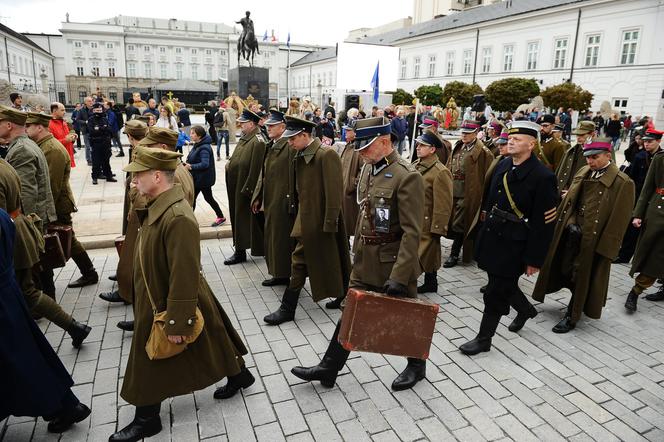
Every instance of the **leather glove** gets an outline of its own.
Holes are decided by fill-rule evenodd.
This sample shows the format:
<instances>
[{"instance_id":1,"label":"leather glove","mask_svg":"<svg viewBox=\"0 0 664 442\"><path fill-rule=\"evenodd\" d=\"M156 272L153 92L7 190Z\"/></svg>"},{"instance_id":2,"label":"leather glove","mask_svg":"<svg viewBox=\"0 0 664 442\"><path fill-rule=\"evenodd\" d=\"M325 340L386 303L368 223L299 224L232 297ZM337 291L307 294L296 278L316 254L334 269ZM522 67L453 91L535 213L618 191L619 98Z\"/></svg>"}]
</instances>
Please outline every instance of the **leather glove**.
<instances>
[{"instance_id":1,"label":"leather glove","mask_svg":"<svg viewBox=\"0 0 664 442\"><path fill-rule=\"evenodd\" d=\"M383 287L383 291L390 296L402 297L406 297L408 293L408 290L406 286L396 281L388 279Z\"/></svg>"}]
</instances>

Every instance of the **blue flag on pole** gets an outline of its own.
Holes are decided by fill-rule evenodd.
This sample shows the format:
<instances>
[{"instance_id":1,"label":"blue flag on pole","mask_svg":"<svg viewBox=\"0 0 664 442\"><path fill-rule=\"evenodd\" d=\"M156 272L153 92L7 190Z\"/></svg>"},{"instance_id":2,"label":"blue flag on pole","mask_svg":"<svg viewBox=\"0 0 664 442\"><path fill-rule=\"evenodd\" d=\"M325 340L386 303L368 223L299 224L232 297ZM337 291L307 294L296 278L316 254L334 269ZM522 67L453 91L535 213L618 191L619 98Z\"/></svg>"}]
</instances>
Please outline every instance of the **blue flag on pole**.
<instances>
[{"instance_id":1,"label":"blue flag on pole","mask_svg":"<svg viewBox=\"0 0 664 442\"><path fill-rule=\"evenodd\" d=\"M373 101L376 105L378 103L379 93L379 62L378 60L377 64L373 77L371 81L371 85L373 92Z\"/></svg>"},{"instance_id":2,"label":"blue flag on pole","mask_svg":"<svg viewBox=\"0 0 664 442\"><path fill-rule=\"evenodd\" d=\"M267 41L268 39L268 34L266 29L263 37L263 41Z\"/></svg>"},{"instance_id":3,"label":"blue flag on pole","mask_svg":"<svg viewBox=\"0 0 664 442\"><path fill-rule=\"evenodd\" d=\"M290 33L289 31L287 38L287 47L291 48L290 47L290 42L291 36L290 38Z\"/></svg>"}]
</instances>

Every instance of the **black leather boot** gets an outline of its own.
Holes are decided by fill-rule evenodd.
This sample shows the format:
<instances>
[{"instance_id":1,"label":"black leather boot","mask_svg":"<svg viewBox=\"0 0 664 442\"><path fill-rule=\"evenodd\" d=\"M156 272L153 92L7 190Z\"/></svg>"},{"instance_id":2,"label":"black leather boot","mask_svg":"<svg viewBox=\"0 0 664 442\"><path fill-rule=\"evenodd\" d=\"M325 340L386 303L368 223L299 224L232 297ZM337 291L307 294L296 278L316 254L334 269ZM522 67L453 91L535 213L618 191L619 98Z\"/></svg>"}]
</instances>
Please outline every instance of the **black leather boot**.
<instances>
[{"instance_id":1,"label":"black leather boot","mask_svg":"<svg viewBox=\"0 0 664 442\"><path fill-rule=\"evenodd\" d=\"M646 295L645 299L649 300L650 301L655 301L655 302L664 300L664 284L658 291L658 292Z\"/></svg>"},{"instance_id":2,"label":"black leather boot","mask_svg":"<svg viewBox=\"0 0 664 442\"><path fill-rule=\"evenodd\" d=\"M424 277L424 283L420 286L417 287L417 293L433 293L437 292L438 285L437 280L437 272L425 272Z\"/></svg>"},{"instance_id":3,"label":"black leather boot","mask_svg":"<svg viewBox=\"0 0 664 442\"><path fill-rule=\"evenodd\" d=\"M294 318L300 292L300 290L295 290L287 288L284 293L280 307L276 311L265 316L264 321L271 325L278 325L285 322L292 321Z\"/></svg>"},{"instance_id":4,"label":"black leather boot","mask_svg":"<svg viewBox=\"0 0 664 442\"><path fill-rule=\"evenodd\" d=\"M213 397L216 399L225 399L234 396L240 389L247 388L255 382L255 378L247 368L243 366L239 374L233 376L229 376L228 381L225 385L215 390Z\"/></svg>"},{"instance_id":5,"label":"black leather boot","mask_svg":"<svg viewBox=\"0 0 664 442\"><path fill-rule=\"evenodd\" d=\"M117 274L113 274L109 276L108 275L108 279L112 281L117 281Z\"/></svg>"},{"instance_id":6,"label":"black leather boot","mask_svg":"<svg viewBox=\"0 0 664 442\"><path fill-rule=\"evenodd\" d=\"M48 431L52 433L62 433L68 429L73 425L86 419L91 413L90 408L84 404L79 402L76 405L62 412L57 416L51 419L47 427Z\"/></svg>"},{"instance_id":7,"label":"black leather boot","mask_svg":"<svg viewBox=\"0 0 664 442\"><path fill-rule=\"evenodd\" d=\"M342 347L338 340L338 336L341 322L339 321L332 336L324 357L318 365L311 367L296 366L291 369L292 374L301 379L308 381L320 381L323 386L330 389L334 386L338 373L345 364L350 352Z\"/></svg>"},{"instance_id":8,"label":"black leather boot","mask_svg":"<svg viewBox=\"0 0 664 442\"><path fill-rule=\"evenodd\" d=\"M554 333L563 334L569 332L575 328L575 322L572 321L571 317L568 312L553 328L552 330Z\"/></svg>"},{"instance_id":9,"label":"black leather boot","mask_svg":"<svg viewBox=\"0 0 664 442\"><path fill-rule=\"evenodd\" d=\"M91 260L85 251L71 257L73 259L80 271L82 276L76 280L69 283L68 288L76 288L96 284L98 281L98 275Z\"/></svg>"},{"instance_id":10,"label":"black leather boot","mask_svg":"<svg viewBox=\"0 0 664 442\"><path fill-rule=\"evenodd\" d=\"M270 278L263 281L262 281L261 285L267 287L279 285L288 285L289 281L289 278Z\"/></svg>"},{"instance_id":11,"label":"black leather boot","mask_svg":"<svg viewBox=\"0 0 664 442\"><path fill-rule=\"evenodd\" d=\"M627 310L631 312L635 312L637 309L638 294L637 294L632 290L631 290L628 295L625 304L626 311Z\"/></svg>"},{"instance_id":12,"label":"black leather boot","mask_svg":"<svg viewBox=\"0 0 664 442\"><path fill-rule=\"evenodd\" d=\"M523 328L528 319L531 319L537 316L538 312L532 304L528 300L520 289L519 289L518 293L513 294L510 299L510 305L517 311L517 315L510 325L508 326L508 330L512 332L517 332Z\"/></svg>"},{"instance_id":13,"label":"black leather boot","mask_svg":"<svg viewBox=\"0 0 664 442\"><path fill-rule=\"evenodd\" d=\"M451 245L451 250L450 255L444 263L443 266L445 268L450 268L456 266L458 262L459 257L463 243L464 235L460 233L455 233L452 246Z\"/></svg>"},{"instance_id":14,"label":"black leather boot","mask_svg":"<svg viewBox=\"0 0 664 442\"><path fill-rule=\"evenodd\" d=\"M136 442L148 437L158 434L162 429L161 419L159 415L161 403L155 405L136 407L135 418L129 425L113 434L109 438L109 442Z\"/></svg>"},{"instance_id":15,"label":"black leather boot","mask_svg":"<svg viewBox=\"0 0 664 442\"><path fill-rule=\"evenodd\" d=\"M227 259L224 261L224 265L232 265L244 262L246 261L246 251L244 250L235 250L235 251L232 256Z\"/></svg>"},{"instance_id":16,"label":"black leather boot","mask_svg":"<svg viewBox=\"0 0 664 442\"><path fill-rule=\"evenodd\" d=\"M407 366L397 377L393 382L391 386L392 390L399 391L411 388L426 376L426 360L411 358L407 358L408 362Z\"/></svg>"},{"instance_id":17,"label":"black leather boot","mask_svg":"<svg viewBox=\"0 0 664 442\"><path fill-rule=\"evenodd\" d=\"M72 346L76 348L80 348L83 342L88 335L91 331L91 327L74 320L71 326L67 329L67 333L69 334L72 339Z\"/></svg>"},{"instance_id":18,"label":"black leather boot","mask_svg":"<svg viewBox=\"0 0 664 442\"><path fill-rule=\"evenodd\" d=\"M499 315L484 313L482 319L479 332L476 338L460 346L459 349L463 354L470 355L475 355L481 352L486 352L490 351L491 347L492 338L500 321L501 315Z\"/></svg>"},{"instance_id":19,"label":"black leather boot","mask_svg":"<svg viewBox=\"0 0 664 442\"><path fill-rule=\"evenodd\" d=\"M120 295L118 290L114 290L116 291L107 292L103 292L99 294L99 297L103 300L113 303L118 302L124 302L122 303L128 304Z\"/></svg>"},{"instance_id":20,"label":"black leather boot","mask_svg":"<svg viewBox=\"0 0 664 442\"><path fill-rule=\"evenodd\" d=\"M125 331L134 331L134 320L130 320L128 321L120 321L117 323L117 327Z\"/></svg>"},{"instance_id":21,"label":"black leather boot","mask_svg":"<svg viewBox=\"0 0 664 442\"><path fill-rule=\"evenodd\" d=\"M338 309L340 308L343 301L345 299L345 295L333 299L333 300L326 302L325 307L327 309Z\"/></svg>"}]
</instances>

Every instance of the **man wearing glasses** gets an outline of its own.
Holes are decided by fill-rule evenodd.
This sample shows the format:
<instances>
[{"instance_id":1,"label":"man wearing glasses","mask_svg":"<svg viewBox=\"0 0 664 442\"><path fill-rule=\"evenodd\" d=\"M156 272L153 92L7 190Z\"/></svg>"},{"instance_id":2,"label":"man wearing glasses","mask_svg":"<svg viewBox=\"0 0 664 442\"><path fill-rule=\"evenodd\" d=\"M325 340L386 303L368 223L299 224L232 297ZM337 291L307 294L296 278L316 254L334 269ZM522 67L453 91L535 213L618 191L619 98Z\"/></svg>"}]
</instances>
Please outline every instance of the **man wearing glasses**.
<instances>
[{"instance_id":1,"label":"man wearing glasses","mask_svg":"<svg viewBox=\"0 0 664 442\"><path fill-rule=\"evenodd\" d=\"M560 140L554 137L552 133L555 127L555 117L551 114L542 115L537 123L541 125L541 141L536 147L534 151L540 161L548 168L553 171L556 171L566 151L566 145Z\"/></svg>"}]
</instances>

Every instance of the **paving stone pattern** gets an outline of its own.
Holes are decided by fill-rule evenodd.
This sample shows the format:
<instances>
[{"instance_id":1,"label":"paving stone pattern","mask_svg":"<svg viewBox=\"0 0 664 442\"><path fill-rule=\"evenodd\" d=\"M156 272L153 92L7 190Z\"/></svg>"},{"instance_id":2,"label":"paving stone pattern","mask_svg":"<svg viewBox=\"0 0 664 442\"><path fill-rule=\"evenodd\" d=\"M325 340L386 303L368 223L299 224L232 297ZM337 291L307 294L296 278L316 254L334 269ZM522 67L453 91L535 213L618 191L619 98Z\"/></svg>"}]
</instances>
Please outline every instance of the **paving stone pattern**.
<instances>
[{"instance_id":1,"label":"paving stone pattern","mask_svg":"<svg viewBox=\"0 0 664 442\"><path fill-rule=\"evenodd\" d=\"M629 316L622 306L631 285L626 265L613 266L609 297L601 321L584 319L567 336L551 333L567 302L567 291L549 296L544 304L536 305L540 314L517 335L505 328L515 313L503 319L491 352L470 358L460 354L456 347L477 333L483 304L479 289L486 281L484 273L472 265L439 271L439 292L426 298L441 305L425 380L409 391L391 392L390 383L405 366L404 358L354 352L332 390L315 383L305 383L290 374L292 366L318 363L341 312L326 310L304 293L300 301L295 321L275 328L264 324L261 318L278 306L283 288L265 288L259 284L267 275L264 259L258 257L242 265L227 267L221 261L232 253L230 240L211 240L202 242L202 265L210 285L248 345L247 365L258 379L254 386L226 401L217 401L212 396L215 386L162 403L161 413L164 430L151 441L252 441L304 441L481 440L664 441L664 305L640 300L638 312ZM93 250L94 265L103 272L99 285L69 290L65 285L79 274L72 262L56 273L59 303L79 320L93 326L93 332L79 352L59 328L43 320L38 323L76 381L75 393L93 409L91 416L60 437L48 434L44 420L10 417L4 424L4 441L101 441L133 419L133 409L119 395L132 336L115 328L118 321L132 317L131 306L107 304L96 296L114 286L106 277L115 272L117 257L113 249ZM532 291L533 278L520 281L525 292Z\"/></svg>"}]
</instances>

